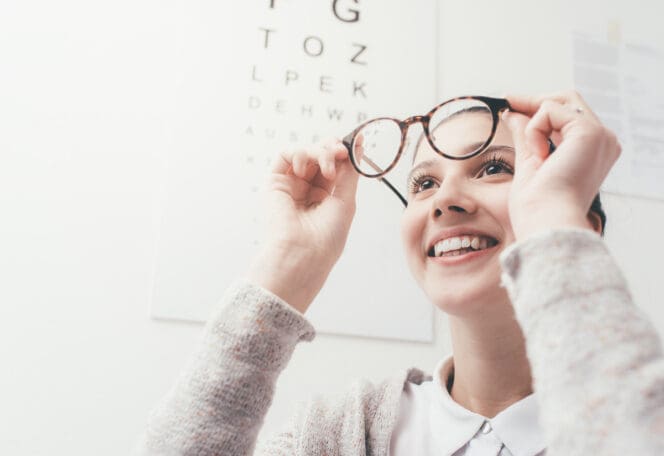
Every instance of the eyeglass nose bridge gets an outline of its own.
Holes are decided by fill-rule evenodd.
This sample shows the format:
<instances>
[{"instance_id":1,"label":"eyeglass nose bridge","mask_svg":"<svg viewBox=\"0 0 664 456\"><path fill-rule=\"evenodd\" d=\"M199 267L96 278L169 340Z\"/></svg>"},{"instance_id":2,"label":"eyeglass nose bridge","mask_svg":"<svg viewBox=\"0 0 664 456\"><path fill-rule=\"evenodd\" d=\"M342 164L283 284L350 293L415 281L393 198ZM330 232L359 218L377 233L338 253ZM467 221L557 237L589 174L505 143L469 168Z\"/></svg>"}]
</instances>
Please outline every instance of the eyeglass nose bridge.
<instances>
[{"instance_id":1,"label":"eyeglass nose bridge","mask_svg":"<svg viewBox=\"0 0 664 456\"><path fill-rule=\"evenodd\" d=\"M401 124L402 129L406 129L412 125L416 123L422 123L424 128L428 128L429 119L429 115L416 115L411 117L410 117L402 121Z\"/></svg>"},{"instance_id":2,"label":"eyeglass nose bridge","mask_svg":"<svg viewBox=\"0 0 664 456\"><path fill-rule=\"evenodd\" d=\"M427 135L428 130L429 126L430 116L428 115L415 115L399 122L402 133L402 143L399 155L401 155L401 152L410 145L410 141L408 135L410 126L421 122L424 134Z\"/></svg>"}]
</instances>

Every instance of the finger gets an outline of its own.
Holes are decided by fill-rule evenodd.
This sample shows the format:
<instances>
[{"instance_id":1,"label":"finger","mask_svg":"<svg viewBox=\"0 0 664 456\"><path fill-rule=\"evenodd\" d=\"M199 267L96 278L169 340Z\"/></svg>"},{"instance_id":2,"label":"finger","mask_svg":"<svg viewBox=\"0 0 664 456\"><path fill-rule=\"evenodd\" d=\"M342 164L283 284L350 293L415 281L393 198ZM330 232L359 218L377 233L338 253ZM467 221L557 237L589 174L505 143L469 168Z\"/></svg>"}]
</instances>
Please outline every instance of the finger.
<instances>
[{"instance_id":1,"label":"finger","mask_svg":"<svg viewBox=\"0 0 664 456\"><path fill-rule=\"evenodd\" d=\"M506 97L512 110L523 113L532 117L545 101L551 101L570 106L575 110L580 108L582 112L588 116L598 120L597 116L579 93L575 91L566 91L534 96L522 95L509 95Z\"/></svg>"},{"instance_id":2,"label":"finger","mask_svg":"<svg viewBox=\"0 0 664 456\"><path fill-rule=\"evenodd\" d=\"M357 178L354 183L352 177L359 177L350 164L347 148L338 140L330 140L305 149L284 151L278 155L273 166L273 173L292 176L306 181L308 185L319 188L330 195L336 187L340 188L334 193L345 199L352 197L356 189ZM346 166L350 167L350 174L345 170Z\"/></svg>"},{"instance_id":3,"label":"finger","mask_svg":"<svg viewBox=\"0 0 664 456\"><path fill-rule=\"evenodd\" d=\"M335 150L340 147L345 150L345 146L343 144L342 140L338 138L328 138L323 144L325 148L331 150Z\"/></svg>"},{"instance_id":4,"label":"finger","mask_svg":"<svg viewBox=\"0 0 664 456\"><path fill-rule=\"evenodd\" d=\"M335 160L339 160L342 161L349 158L350 153L341 140L337 140L337 142L332 146L335 151Z\"/></svg>"},{"instance_id":5,"label":"finger","mask_svg":"<svg viewBox=\"0 0 664 456\"><path fill-rule=\"evenodd\" d=\"M306 161L307 171L301 177L313 183L313 179L318 173L322 173L324 177L329 179L333 167L329 162L328 157L329 153L325 148L323 143L317 143L317 144L309 147L303 152L304 156L301 160Z\"/></svg>"},{"instance_id":6,"label":"finger","mask_svg":"<svg viewBox=\"0 0 664 456\"><path fill-rule=\"evenodd\" d=\"M289 149L283 151L278 154L272 166L272 172L276 174L291 175L295 175L294 168L294 159L298 151Z\"/></svg>"},{"instance_id":7,"label":"finger","mask_svg":"<svg viewBox=\"0 0 664 456\"><path fill-rule=\"evenodd\" d=\"M334 180L336 176L337 160L343 159L345 152L345 148L339 140L333 139L327 141L324 143L322 152L319 157L319 164L324 175L327 179Z\"/></svg>"},{"instance_id":8,"label":"finger","mask_svg":"<svg viewBox=\"0 0 664 456\"><path fill-rule=\"evenodd\" d=\"M328 140L313 147L308 150L309 161L317 166L324 177L330 181L334 181L336 174L336 164L337 156L342 158L345 154L345 148L341 143L336 140Z\"/></svg>"},{"instance_id":9,"label":"finger","mask_svg":"<svg viewBox=\"0 0 664 456\"><path fill-rule=\"evenodd\" d=\"M590 108L583 97L580 94L580 93L574 90L569 90L567 91L560 91L542 95L539 96L541 102L548 100L554 101L564 105L570 105L574 107L581 107L590 110Z\"/></svg>"},{"instance_id":10,"label":"finger","mask_svg":"<svg viewBox=\"0 0 664 456\"><path fill-rule=\"evenodd\" d=\"M341 140L330 146L330 148L335 166L335 168L338 167L345 162L350 162L350 154L348 150Z\"/></svg>"},{"instance_id":11,"label":"finger","mask_svg":"<svg viewBox=\"0 0 664 456\"><path fill-rule=\"evenodd\" d=\"M363 145L365 138L363 133L358 133L355 139L355 145L361 147Z\"/></svg>"},{"instance_id":12,"label":"finger","mask_svg":"<svg viewBox=\"0 0 664 456\"><path fill-rule=\"evenodd\" d=\"M302 149L303 150L298 150L293 153L292 162L292 168L294 175L300 178L305 179L307 175L308 163L308 154L306 150Z\"/></svg>"},{"instance_id":13,"label":"finger","mask_svg":"<svg viewBox=\"0 0 664 456\"><path fill-rule=\"evenodd\" d=\"M275 174L288 174L291 169L292 163L292 152L287 150L282 152L278 153L274 160L272 165L271 172Z\"/></svg>"},{"instance_id":14,"label":"finger","mask_svg":"<svg viewBox=\"0 0 664 456\"><path fill-rule=\"evenodd\" d=\"M304 151L305 156L302 160L306 160L306 171L302 178L310 182L313 182L313 178L319 173L323 174L324 177L331 180L329 176L334 174L333 173L334 164L329 162L327 155L329 154L322 144L320 142L319 144L308 148Z\"/></svg>"},{"instance_id":15,"label":"finger","mask_svg":"<svg viewBox=\"0 0 664 456\"><path fill-rule=\"evenodd\" d=\"M335 186L335 182L325 177L322 172L318 172L314 177L311 182L311 187L322 189L326 195L331 195Z\"/></svg>"},{"instance_id":16,"label":"finger","mask_svg":"<svg viewBox=\"0 0 664 456\"><path fill-rule=\"evenodd\" d=\"M533 145L540 155L544 157L548 154L548 140L556 132L561 132L564 137L566 130L575 123L578 123L584 119L571 106L562 104L550 100L546 100L541 104L540 108L531 119L526 129L526 139Z\"/></svg>"},{"instance_id":17,"label":"finger","mask_svg":"<svg viewBox=\"0 0 664 456\"><path fill-rule=\"evenodd\" d=\"M318 168L315 162L312 163L309 154L308 150L303 149L301 150L289 150L281 152L274 161L272 168L272 174L293 175L306 181L310 181L316 173Z\"/></svg>"},{"instance_id":18,"label":"finger","mask_svg":"<svg viewBox=\"0 0 664 456\"><path fill-rule=\"evenodd\" d=\"M515 147L515 168L517 173L527 173L528 169L539 166L541 162L540 156L533 150L526 137L526 128L531 118L519 113L507 111L503 113L502 118L511 133Z\"/></svg>"},{"instance_id":19,"label":"finger","mask_svg":"<svg viewBox=\"0 0 664 456\"><path fill-rule=\"evenodd\" d=\"M364 152L363 144L365 139L363 133L358 133L355 137L351 145L352 150L349 151L349 157L353 156L352 157L352 161L359 167L363 166L361 164L363 158Z\"/></svg>"},{"instance_id":20,"label":"finger","mask_svg":"<svg viewBox=\"0 0 664 456\"><path fill-rule=\"evenodd\" d=\"M336 169L335 156L337 152L336 150L327 148L323 143L319 143L318 145L310 147L302 152L306 155L301 159L306 161L306 172L300 177L312 183L314 178L319 172L327 180L334 181L336 174Z\"/></svg>"},{"instance_id":21,"label":"finger","mask_svg":"<svg viewBox=\"0 0 664 456\"><path fill-rule=\"evenodd\" d=\"M350 160L347 159L342 161L338 169L334 192L334 196L337 197L345 203L355 204L357 188L360 174L354 168Z\"/></svg>"},{"instance_id":22,"label":"finger","mask_svg":"<svg viewBox=\"0 0 664 456\"><path fill-rule=\"evenodd\" d=\"M348 154L346 149L340 140L332 138L323 142L318 146L314 147L311 151L310 156L312 160L317 160L319 172L317 172L311 181L312 186L321 189L327 194L331 194L336 184L337 168L338 167L337 160L342 160L347 159Z\"/></svg>"},{"instance_id":23,"label":"finger","mask_svg":"<svg viewBox=\"0 0 664 456\"><path fill-rule=\"evenodd\" d=\"M354 145L354 152L358 162L361 160L364 154L364 150L363 146L365 139L364 134L361 133L357 135Z\"/></svg>"},{"instance_id":24,"label":"finger","mask_svg":"<svg viewBox=\"0 0 664 456\"><path fill-rule=\"evenodd\" d=\"M560 103L565 103L559 96L555 95L539 95L535 96L523 95L510 95L506 97L513 111L519 112L532 117L540 108L543 102L546 100L556 101Z\"/></svg>"},{"instance_id":25,"label":"finger","mask_svg":"<svg viewBox=\"0 0 664 456\"><path fill-rule=\"evenodd\" d=\"M559 132L553 132L553 133L550 138L554 145L558 145L561 144L563 138L561 133Z\"/></svg>"}]
</instances>

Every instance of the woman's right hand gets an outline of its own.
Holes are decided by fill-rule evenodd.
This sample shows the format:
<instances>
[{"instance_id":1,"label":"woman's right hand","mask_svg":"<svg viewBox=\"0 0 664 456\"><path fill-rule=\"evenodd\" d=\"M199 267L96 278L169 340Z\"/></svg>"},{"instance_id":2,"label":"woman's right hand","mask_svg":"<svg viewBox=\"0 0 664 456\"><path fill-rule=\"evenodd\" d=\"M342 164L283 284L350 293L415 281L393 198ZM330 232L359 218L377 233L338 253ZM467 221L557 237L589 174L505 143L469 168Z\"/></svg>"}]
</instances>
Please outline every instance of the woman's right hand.
<instances>
[{"instance_id":1,"label":"woman's right hand","mask_svg":"<svg viewBox=\"0 0 664 456\"><path fill-rule=\"evenodd\" d=\"M267 183L268 227L261 250L249 271L248 279L274 293L303 314L322 287L332 268L342 253L356 208L355 199L359 174L354 170L345 147L339 140L330 140L307 149L283 152L276 157Z\"/></svg>"}]
</instances>

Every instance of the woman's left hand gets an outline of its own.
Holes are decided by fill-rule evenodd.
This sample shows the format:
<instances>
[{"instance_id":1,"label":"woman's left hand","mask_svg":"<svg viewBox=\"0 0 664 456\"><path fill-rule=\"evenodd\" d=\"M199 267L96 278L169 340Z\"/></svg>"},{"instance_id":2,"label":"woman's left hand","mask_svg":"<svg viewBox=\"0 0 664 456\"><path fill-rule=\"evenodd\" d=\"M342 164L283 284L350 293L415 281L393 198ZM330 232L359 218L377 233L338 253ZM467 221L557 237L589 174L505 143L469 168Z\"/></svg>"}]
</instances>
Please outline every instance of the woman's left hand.
<instances>
[{"instance_id":1,"label":"woman's left hand","mask_svg":"<svg viewBox=\"0 0 664 456\"><path fill-rule=\"evenodd\" d=\"M509 209L512 226L517 240L551 228L574 227L591 228L588 213L593 200L606 176L620 154L621 148L615 135L603 125L578 93L572 92L537 97L507 96L512 110L503 114L503 119L512 133L516 151L515 172L509 199ZM557 146L554 154L549 154L548 138L553 138Z\"/></svg>"}]
</instances>

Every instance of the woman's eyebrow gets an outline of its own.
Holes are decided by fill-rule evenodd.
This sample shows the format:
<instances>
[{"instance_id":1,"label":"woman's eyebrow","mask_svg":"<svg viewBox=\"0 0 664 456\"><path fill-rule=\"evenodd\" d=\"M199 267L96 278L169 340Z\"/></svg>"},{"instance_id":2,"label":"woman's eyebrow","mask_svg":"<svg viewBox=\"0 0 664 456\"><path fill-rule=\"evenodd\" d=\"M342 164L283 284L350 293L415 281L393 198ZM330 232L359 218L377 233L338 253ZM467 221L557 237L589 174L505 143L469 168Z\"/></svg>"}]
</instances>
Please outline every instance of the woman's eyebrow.
<instances>
[{"instance_id":1,"label":"woman's eyebrow","mask_svg":"<svg viewBox=\"0 0 664 456\"><path fill-rule=\"evenodd\" d=\"M514 147L505 145L491 145L484 151L480 154L478 155L480 156L488 152L494 152L499 151L508 153L515 154L515 150Z\"/></svg>"},{"instance_id":2,"label":"woman's eyebrow","mask_svg":"<svg viewBox=\"0 0 664 456\"><path fill-rule=\"evenodd\" d=\"M412 168L407 177L407 182L410 182L412 180L412 176L417 173L418 170L435 166L437 160L433 159L429 159L419 163L419 164Z\"/></svg>"},{"instance_id":3,"label":"woman's eyebrow","mask_svg":"<svg viewBox=\"0 0 664 456\"><path fill-rule=\"evenodd\" d=\"M515 154L515 150L512 146L502 145L491 145L485 150L480 154L466 161L473 163L479 158L481 158L484 154L499 151L509 153L513 155ZM412 168L407 177L407 181L410 182L413 175L417 173L420 169L424 169L428 168L433 167L437 164L438 159L430 159L422 162ZM475 147L480 147L481 145L480 143Z\"/></svg>"},{"instance_id":4,"label":"woman's eyebrow","mask_svg":"<svg viewBox=\"0 0 664 456\"><path fill-rule=\"evenodd\" d=\"M488 147L480 154L472 158L480 157L488 152L505 151L503 152L514 153L515 151L514 147L506 145L493 144ZM472 151L482 146L482 143L477 143L469 146L468 149Z\"/></svg>"}]
</instances>

